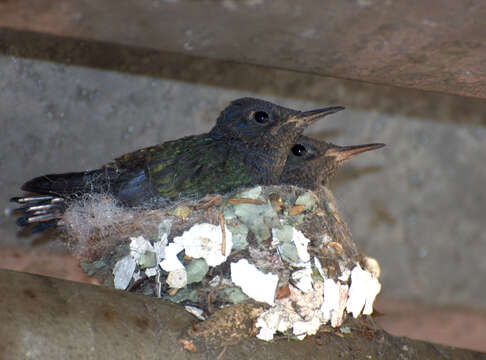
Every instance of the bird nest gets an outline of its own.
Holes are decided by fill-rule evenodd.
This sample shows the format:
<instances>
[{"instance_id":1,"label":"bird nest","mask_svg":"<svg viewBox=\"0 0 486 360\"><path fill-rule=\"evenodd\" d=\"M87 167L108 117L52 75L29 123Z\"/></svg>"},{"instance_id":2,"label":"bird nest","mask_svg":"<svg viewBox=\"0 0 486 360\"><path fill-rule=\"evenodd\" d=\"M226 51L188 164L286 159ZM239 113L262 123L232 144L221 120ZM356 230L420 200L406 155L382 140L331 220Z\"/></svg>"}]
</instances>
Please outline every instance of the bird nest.
<instances>
[{"instance_id":1,"label":"bird nest","mask_svg":"<svg viewBox=\"0 0 486 360\"><path fill-rule=\"evenodd\" d=\"M361 314L372 314L373 302L380 289L378 264L371 259L362 256L355 246L348 229L337 213L334 199L329 189L321 188L318 194L293 186L258 186L222 196L207 196L200 200L178 202L169 207L155 210L122 208L108 196L92 196L73 202L68 208L63 217L72 250L83 259L82 266L90 275L94 275L105 284L119 289L157 297L183 305L201 320L221 310L227 312L230 305L255 321L248 322L248 331L263 340L271 340L277 332L300 338L316 333L324 323L339 328L348 314L357 317ZM183 345L190 350L193 345L190 330ZM214 331L208 331L206 340L215 341ZM225 314L222 318L234 320L231 315Z\"/></svg>"}]
</instances>

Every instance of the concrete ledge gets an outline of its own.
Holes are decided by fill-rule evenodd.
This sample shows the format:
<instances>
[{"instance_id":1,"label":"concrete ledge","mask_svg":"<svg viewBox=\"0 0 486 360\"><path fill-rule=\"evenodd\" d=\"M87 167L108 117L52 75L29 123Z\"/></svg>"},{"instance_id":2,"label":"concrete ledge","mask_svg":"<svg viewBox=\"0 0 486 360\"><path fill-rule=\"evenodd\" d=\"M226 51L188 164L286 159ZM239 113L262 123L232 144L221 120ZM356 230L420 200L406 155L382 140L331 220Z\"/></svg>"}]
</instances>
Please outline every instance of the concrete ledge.
<instances>
[{"instance_id":1,"label":"concrete ledge","mask_svg":"<svg viewBox=\"0 0 486 360\"><path fill-rule=\"evenodd\" d=\"M196 2L187 0L121 2L114 0L100 2L64 0L53 3L48 0L21 0L0 3L0 27L99 41L188 54L216 59L275 67L343 78L486 98L485 29L482 25L486 12L485 8L465 2L433 0L427 2L399 0L389 4L371 0L347 2L323 2L319 0L266 2L261 0Z\"/></svg>"},{"instance_id":2,"label":"concrete ledge","mask_svg":"<svg viewBox=\"0 0 486 360\"><path fill-rule=\"evenodd\" d=\"M482 354L401 338L395 338L380 330L363 329L344 335L332 332L322 333L312 341L305 342L281 340L267 343L254 339L243 341L237 345L196 354L185 352L177 341L183 331L193 323L193 318L180 307L156 299L89 285L5 270L0 270L0 324L0 348L2 357L10 359L82 359L106 359L110 358L125 359L141 358L148 359L196 359L215 358L218 354L229 359L288 359L316 357L320 359L352 359L365 356L395 358L412 355L421 359L474 359Z\"/></svg>"}]
</instances>

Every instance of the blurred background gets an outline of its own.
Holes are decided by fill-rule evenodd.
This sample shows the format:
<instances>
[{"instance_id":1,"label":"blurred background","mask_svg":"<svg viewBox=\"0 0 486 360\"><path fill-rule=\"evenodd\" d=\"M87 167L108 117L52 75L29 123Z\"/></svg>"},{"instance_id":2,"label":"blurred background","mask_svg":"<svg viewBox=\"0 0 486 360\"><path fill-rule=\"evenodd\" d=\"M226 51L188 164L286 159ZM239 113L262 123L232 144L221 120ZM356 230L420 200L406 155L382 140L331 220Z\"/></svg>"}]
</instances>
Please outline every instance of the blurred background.
<instances>
[{"instance_id":1,"label":"blurred background","mask_svg":"<svg viewBox=\"0 0 486 360\"><path fill-rule=\"evenodd\" d=\"M344 167L331 182L341 212L361 250L381 263L383 289L375 308L381 313L377 319L390 333L486 351L483 339L486 328L486 100L486 58L485 29L479 27L486 15L480 5L433 1L423 4L413 1L379 2L371 0L344 1L339 3L315 1L269 3L263 0L229 1L142 1L121 3L110 0L97 5L91 2L62 0L55 7L45 0L33 4L25 1L0 1L0 182L1 190L0 267L82 281L91 281L54 236L30 237L20 234L10 213L14 205L7 200L18 194L20 185L30 178L47 173L78 171L97 167L123 153L179 137L209 131L220 111L233 99L245 96L257 97L302 110L328 105L343 105L348 109L314 125L306 134L344 145L383 141L388 147L356 157Z\"/></svg>"}]
</instances>

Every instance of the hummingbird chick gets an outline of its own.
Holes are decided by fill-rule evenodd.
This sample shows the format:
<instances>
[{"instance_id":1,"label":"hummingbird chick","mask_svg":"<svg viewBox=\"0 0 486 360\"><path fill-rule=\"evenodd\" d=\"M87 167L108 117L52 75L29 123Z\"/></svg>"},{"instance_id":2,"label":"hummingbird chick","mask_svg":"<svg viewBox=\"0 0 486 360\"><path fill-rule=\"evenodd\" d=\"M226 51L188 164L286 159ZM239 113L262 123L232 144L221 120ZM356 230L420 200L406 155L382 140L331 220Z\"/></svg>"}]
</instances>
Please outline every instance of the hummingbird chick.
<instances>
[{"instance_id":1,"label":"hummingbird chick","mask_svg":"<svg viewBox=\"0 0 486 360\"><path fill-rule=\"evenodd\" d=\"M289 184L312 190L317 190L322 186L326 185L335 172L343 163L359 154L384 147L386 144L378 143L374 143L361 145L345 146L340 146L329 142L313 139L306 136L301 136L291 150L289 154L283 171L280 178L280 184Z\"/></svg>"},{"instance_id":2,"label":"hummingbird chick","mask_svg":"<svg viewBox=\"0 0 486 360\"><path fill-rule=\"evenodd\" d=\"M11 200L23 205L15 211L22 213L16 222L21 226L36 224L30 231L37 232L63 224L58 221L66 206L64 201L93 193L109 194L125 206L161 207L175 200L183 198L199 198L211 193L223 194L242 186L278 184L279 180L290 150L304 130L318 119L344 109L340 106L333 106L304 112L287 108L255 98L242 98L232 102L220 113L215 125L208 133L185 137L128 153L104 165L98 169L80 172L45 175L27 181L20 189L36 195L12 198Z\"/></svg>"}]
</instances>

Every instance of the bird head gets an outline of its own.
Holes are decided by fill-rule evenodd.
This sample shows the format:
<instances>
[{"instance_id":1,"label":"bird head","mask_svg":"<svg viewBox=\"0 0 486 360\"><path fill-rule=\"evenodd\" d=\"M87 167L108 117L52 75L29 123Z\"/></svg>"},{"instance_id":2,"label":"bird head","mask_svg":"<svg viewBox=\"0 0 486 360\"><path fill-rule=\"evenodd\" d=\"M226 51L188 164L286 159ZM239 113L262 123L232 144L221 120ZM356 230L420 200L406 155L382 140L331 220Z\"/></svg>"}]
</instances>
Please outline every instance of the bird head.
<instances>
[{"instance_id":1,"label":"bird head","mask_svg":"<svg viewBox=\"0 0 486 360\"><path fill-rule=\"evenodd\" d=\"M344 109L343 107L339 106L328 107L304 112L280 106L267 101L254 98L242 98L233 101L220 115L215 126L211 131L212 137L226 139L241 143L245 145L249 148L257 148L261 150L269 150L276 146L284 150L285 155L292 145L307 127L313 123L318 119Z\"/></svg>"},{"instance_id":2,"label":"bird head","mask_svg":"<svg viewBox=\"0 0 486 360\"><path fill-rule=\"evenodd\" d=\"M316 140L305 136L301 136L291 149L289 154L283 171L280 178L280 183L296 185L305 188L312 189L316 189L321 185L325 185L339 167L346 161L361 153L377 149L385 146L385 144L377 143L348 146L341 146L333 144L329 142Z\"/></svg>"}]
</instances>

